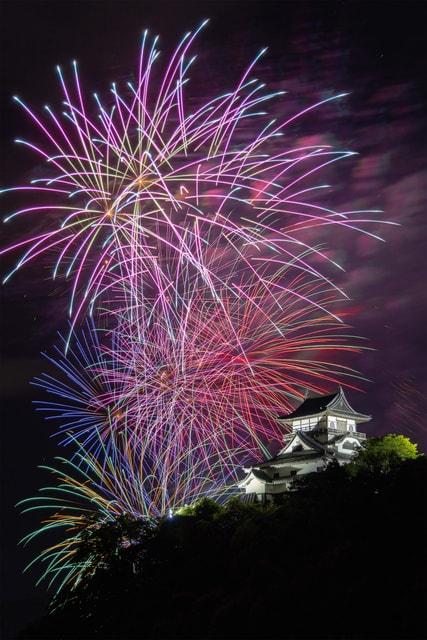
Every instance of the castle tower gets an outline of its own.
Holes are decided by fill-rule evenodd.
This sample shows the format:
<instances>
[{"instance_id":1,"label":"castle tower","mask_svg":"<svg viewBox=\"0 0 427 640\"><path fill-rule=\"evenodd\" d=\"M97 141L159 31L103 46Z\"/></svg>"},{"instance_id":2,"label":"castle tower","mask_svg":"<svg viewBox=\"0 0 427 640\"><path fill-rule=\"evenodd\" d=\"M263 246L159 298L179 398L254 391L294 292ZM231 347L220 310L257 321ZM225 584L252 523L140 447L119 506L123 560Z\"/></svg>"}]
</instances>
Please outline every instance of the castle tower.
<instances>
[{"instance_id":1,"label":"castle tower","mask_svg":"<svg viewBox=\"0 0 427 640\"><path fill-rule=\"evenodd\" d=\"M279 494L289 490L296 477L319 471L325 468L330 461L335 460L341 465L350 462L366 435L357 430L358 425L369 421L372 417L355 411L350 405L343 391L340 387L334 394L306 398L302 404L290 414L278 416L278 420L292 430L283 436L283 446L276 456L260 464L245 468L246 476L236 485L244 492L244 499L263 501L273 499L274 494Z\"/></svg>"},{"instance_id":2,"label":"castle tower","mask_svg":"<svg viewBox=\"0 0 427 640\"><path fill-rule=\"evenodd\" d=\"M308 398L292 413L278 417L279 421L292 429L292 433L300 431L312 434L318 441L326 443L332 436L347 434L353 434L358 438L365 438L365 434L357 432L357 425L367 422L371 417L355 411L350 405L341 386L338 391L333 394Z\"/></svg>"}]
</instances>

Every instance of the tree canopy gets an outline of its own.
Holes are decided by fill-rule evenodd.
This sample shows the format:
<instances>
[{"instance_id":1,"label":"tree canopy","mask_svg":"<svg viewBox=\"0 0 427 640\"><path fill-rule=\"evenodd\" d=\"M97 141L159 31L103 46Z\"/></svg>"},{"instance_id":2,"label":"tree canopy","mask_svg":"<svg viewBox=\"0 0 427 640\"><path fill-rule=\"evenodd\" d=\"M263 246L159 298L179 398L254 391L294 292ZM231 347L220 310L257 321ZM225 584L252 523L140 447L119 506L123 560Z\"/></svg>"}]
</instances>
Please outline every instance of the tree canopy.
<instances>
[{"instance_id":1,"label":"tree canopy","mask_svg":"<svg viewBox=\"0 0 427 640\"><path fill-rule=\"evenodd\" d=\"M376 473L379 472L387 473L396 465L405 460L412 460L418 457L418 453L417 444L413 443L408 437L398 434L389 434L382 437L372 438L367 439L363 444L355 459L350 465L349 470L355 474L363 470Z\"/></svg>"}]
</instances>

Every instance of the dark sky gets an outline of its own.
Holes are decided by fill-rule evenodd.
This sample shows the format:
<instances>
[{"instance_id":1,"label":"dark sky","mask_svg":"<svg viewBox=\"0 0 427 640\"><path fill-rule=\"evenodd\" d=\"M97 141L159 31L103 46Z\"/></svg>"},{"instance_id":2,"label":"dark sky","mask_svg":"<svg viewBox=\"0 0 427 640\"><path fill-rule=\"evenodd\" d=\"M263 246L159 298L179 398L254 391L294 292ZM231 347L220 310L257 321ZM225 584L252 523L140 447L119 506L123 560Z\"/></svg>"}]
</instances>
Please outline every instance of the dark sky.
<instances>
[{"instance_id":1,"label":"dark sky","mask_svg":"<svg viewBox=\"0 0 427 640\"><path fill-rule=\"evenodd\" d=\"M87 89L100 91L112 81L126 76L135 63L141 31L146 27L161 35L161 48L167 52L185 32L209 16L212 22L199 41L199 78L207 95L215 95L219 87L230 87L241 69L266 44L270 51L259 67L258 76L288 92L286 109L311 101L326 92L351 92L343 107L315 114L305 129L295 131L297 140L311 136L360 152L334 175L336 205L385 209L384 217L403 226L383 231L386 243L336 236L331 249L347 269L341 281L352 296L354 334L365 336L371 349L353 363L371 382L363 385L365 393L350 395L355 408L374 416L369 433L404 432L427 450L426 351L426 316L427 247L426 91L427 4L409 2L317 2L221 1L131 2L19 2L1 2L1 186L22 183L35 166L33 157L13 144L13 138L30 136L31 129L10 98L15 92L36 106L57 100L58 89L54 66L58 63L65 66L76 57ZM35 466L51 459L58 449L46 425L30 406L34 395L27 382L44 368L39 354L54 342L56 329L63 327L62 305L65 289L54 290L42 269L27 269L2 290L2 455L3 598L6 602L7 623L12 629L39 613L44 591L33 587L34 576L20 576L33 551L18 550L15 543L35 522L18 516L13 506L17 500L34 494L45 478ZM11 261L3 260L1 270L3 274ZM10 240L3 234L1 245Z\"/></svg>"}]
</instances>

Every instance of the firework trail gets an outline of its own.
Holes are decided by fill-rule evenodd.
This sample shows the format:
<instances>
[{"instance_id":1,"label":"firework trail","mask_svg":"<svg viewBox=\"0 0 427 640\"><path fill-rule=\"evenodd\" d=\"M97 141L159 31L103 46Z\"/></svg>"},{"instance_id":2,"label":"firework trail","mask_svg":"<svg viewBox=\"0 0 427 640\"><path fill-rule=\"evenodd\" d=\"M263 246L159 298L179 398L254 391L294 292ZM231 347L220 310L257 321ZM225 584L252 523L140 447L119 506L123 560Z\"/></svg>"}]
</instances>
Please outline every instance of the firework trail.
<instances>
[{"instance_id":1,"label":"firework trail","mask_svg":"<svg viewBox=\"0 0 427 640\"><path fill-rule=\"evenodd\" d=\"M145 474L138 459L134 456L129 448L123 448L113 434L108 453L100 437L98 445L104 456L95 456L75 440L77 451L72 460L61 457L55 459L62 464L56 467L40 466L55 477L56 482L53 486L41 487L38 496L26 499L18 503L23 513L38 511L47 514L38 528L24 537L20 542L26 545L40 536L50 538L52 533L61 533L61 541L45 548L27 565L26 571L39 562L44 568L37 584L47 579L50 586L55 585L57 594L65 587L71 590L76 587L83 578L91 575L100 567L105 566L102 552L109 553L104 544L101 549L88 547L88 540L96 535L100 527L117 524L123 516L154 527L158 518L164 514L159 512L153 478ZM202 495L214 497L220 500L230 492L225 483L218 489L213 486L209 468L205 467L205 477L199 467L199 476L192 475L192 487L188 487L188 479L183 475L180 485L175 487L176 494L168 493L166 504L168 512L183 504L181 499L185 495L190 503ZM116 542L126 548L131 542L124 532L124 536ZM163 493L163 487L157 486L157 495Z\"/></svg>"},{"instance_id":2,"label":"firework trail","mask_svg":"<svg viewBox=\"0 0 427 640\"><path fill-rule=\"evenodd\" d=\"M114 456L106 456L103 465L91 454L76 442L78 449L73 461L62 458L56 458L61 464L61 468L41 467L54 475L57 481L56 485L41 488L37 497L22 500L17 506L22 507L22 513L41 511L48 514L43 520L40 527L23 538L20 543L27 544L40 536L49 535L53 532L63 531L63 539L58 543L47 547L27 565L26 570L35 564L40 562L45 569L37 582L49 579L49 586L56 583L58 593L65 585L74 588L84 576L93 573L102 562L99 555L82 553L88 535L103 525L116 522L119 517L125 514L143 520L152 520L147 509L146 493L143 484L137 485L138 469L129 469L129 460L119 459L119 454L114 447Z\"/></svg>"},{"instance_id":3,"label":"firework trail","mask_svg":"<svg viewBox=\"0 0 427 640\"><path fill-rule=\"evenodd\" d=\"M427 404L425 395L415 380L410 377L406 377L401 380L396 380L391 383L391 393L392 401L389 412L391 424L397 433L408 433L411 435L423 433L426 429L426 421L425 419Z\"/></svg>"},{"instance_id":4,"label":"firework trail","mask_svg":"<svg viewBox=\"0 0 427 640\"><path fill-rule=\"evenodd\" d=\"M373 221L370 211L335 211L313 202L313 195L328 185L313 183L322 168L354 154L322 145L284 148L282 133L300 117L327 102L341 98L342 94L320 101L280 123L265 117L264 104L283 92L267 93L264 84L250 76L264 49L255 57L234 89L205 102L190 112L186 109L187 74L197 56L190 57L191 46L205 22L199 28L186 34L172 55L159 79L154 65L159 55L156 37L150 44L147 32L143 36L136 80L120 90L114 83L109 97L103 101L95 93L90 106L80 82L77 64L73 62L73 81L68 82L59 66L57 70L63 94L63 111L59 115L47 104L41 116L18 97L14 97L38 129L42 142L17 141L36 153L46 163L46 177L34 180L28 185L3 190L31 198L31 202L6 216L5 223L25 215L38 231L2 251L25 250L4 281L8 280L15 271L44 254L53 257L52 276L70 279L69 315L73 326L86 310L94 311L120 281L131 282L142 268L146 284L158 287L162 272L157 251L162 244L182 262L188 262L216 295L215 273L204 264L199 251L216 237L256 276L264 262L287 264L316 278L325 279L318 262L332 262L323 251L306 244L304 233L326 225L349 227L374 236L363 227ZM249 137L244 126L249 118L251 126Z\"/></svg>"}]
</instances>

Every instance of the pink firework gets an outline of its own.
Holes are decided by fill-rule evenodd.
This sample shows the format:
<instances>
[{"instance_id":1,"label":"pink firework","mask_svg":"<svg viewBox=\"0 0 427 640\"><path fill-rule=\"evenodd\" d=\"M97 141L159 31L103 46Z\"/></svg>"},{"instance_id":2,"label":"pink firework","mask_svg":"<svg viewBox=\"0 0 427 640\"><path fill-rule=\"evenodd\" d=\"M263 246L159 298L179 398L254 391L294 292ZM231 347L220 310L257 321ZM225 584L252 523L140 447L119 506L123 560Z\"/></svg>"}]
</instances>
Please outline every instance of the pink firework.
<instances>
[{"instance_id":1,"label":"pink firework","mask_svg":"<svg viewBox=\"0 0 427 640\"><path fill-rule=\"evenodd\" d=\"M163 272L159 259L159 245L198 272L216 297L218 286L215 275L203 261L201 247L214 240L226 246L252 275L260 278L259 269L266 261L275 265L286 265L329 283L320 265L332 261L315 246L308 245L303 233L325 225L353 228L370 235L363 227L372 220L368 212L337 212L313 202L313 194L326 186L312 181L324 167L353 154L347 151L338 151L326 145L285 146L281 134L299 118L328 101L342 98L341 94L316 103L280 123L265 117L264 104L284 92L266 93L265 85L250 76L262 50L245 70L235 88L209 100L189 112L187 106L187 73L195 59L189 52L201 27L186 34L165 66L163 75L156 74L154 64L159 56L156 37L149 45L147 32L144 33L135 82L120 89L113 83L110 96L103 101L96 93L89 102L80 83L77 64L73 62L73 81L69 83L58 66L64 109L60 115L46 104L43 116L15 97L41 134L41 143L18 140L43 160L47 169L46 176L6 191L31 197L31 202L6 216L5 222L25 215L39 231L3 250L25 250L5 281L18 269L46 253L54 257L52 272L54 279L62 275L71 280L69 314L73 325L88 308L92 312L111 295L111 289L143 272L145 285L157 288ZM244 126L250 118L250 134Z\"/></svg>"},{"instance_id":2,"label":"pink firework","mask_svg":"<svg viewBox=\"0 0 427 640\"><path fill-rule=\"evenodd\" d=\"M86 450L102 456L112 450L131 460L130 468L139 469L138 486L142 480L154 512L160 513L203 494L207 487L217 490L236 476L240 464L249 458L262 459L267 442L280 440L282 432L276 417L302 398L306 389L321 392L356 375L350 368L334 363L337 353L359 350L345 334L339 317L331 311L336 301L335 295L317 280L266 270L263 283L226 263L223 286L213 299L210 288L199 283L180 267L180 289L171 285L160 301L148 304L146 296L122 308L115 315L115 329L106 331L98 341L99 330L93 328L70 347L69 353L52 361L62 371L58 378L43 376L35 381L56 399L38 404L49 417L60 421L60 430L66 442L80 441ZM305 302L309 296L317 300L317 307Z\"/></svg>"}]
</instances>

